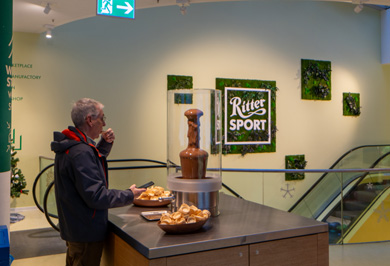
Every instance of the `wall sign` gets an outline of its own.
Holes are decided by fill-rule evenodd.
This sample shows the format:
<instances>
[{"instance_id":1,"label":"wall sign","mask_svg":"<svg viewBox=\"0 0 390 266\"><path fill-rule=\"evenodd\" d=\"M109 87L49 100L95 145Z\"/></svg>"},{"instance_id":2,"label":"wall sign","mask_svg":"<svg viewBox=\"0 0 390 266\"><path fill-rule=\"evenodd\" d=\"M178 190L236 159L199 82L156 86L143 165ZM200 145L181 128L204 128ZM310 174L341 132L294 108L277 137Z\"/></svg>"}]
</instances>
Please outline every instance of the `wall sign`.
<instances>
[{"instance_id":1,"label":"wall sign","mask_svg":"<svg viewBox=\"0 0 390 266\"><path fill-rule=\"evenodd\" d=\"M225 87L224 95L226 95L225 100L224 126L227 130L228 134L224 134L225 145L242 145L247 144L251 145L264 144L271 144L271 135L267 134L264 138L234 138L233 136L238 134L255 131L262 132L271 131L271 91L267 89L249 89L243 88ZM249 93L253 97L247 97Z\"/></svg>"},{"instance_id":2,"label":"wall sign","mask_svg":"<svg viewBox=\"0 0 390 266\"><path fill-rule=\"evenodd\" d=\"M272 152L276 152L276 106L275 102L276 96L276 81L247 80L227 79L216 78L216 89L221 90L222 98L222 115L223 127L222 131L223 137L223 154L239 154L244 155L247 153Z\"/></svg>"}]
</instances>

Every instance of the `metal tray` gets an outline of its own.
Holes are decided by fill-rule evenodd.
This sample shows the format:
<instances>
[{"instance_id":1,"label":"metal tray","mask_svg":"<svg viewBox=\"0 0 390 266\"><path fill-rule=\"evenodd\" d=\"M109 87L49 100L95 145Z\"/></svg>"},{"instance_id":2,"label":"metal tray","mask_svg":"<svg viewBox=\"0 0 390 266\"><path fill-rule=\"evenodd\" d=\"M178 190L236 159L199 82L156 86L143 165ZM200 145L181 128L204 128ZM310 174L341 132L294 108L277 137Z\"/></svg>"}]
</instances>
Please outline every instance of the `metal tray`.
<instances>
[{"instance_id":1,"label":"metal tray","mask_svg":"<svg viewBox=\"0 0 390 266\"><path fill-rule=\"evenodd\" d=\"M151 211L141 212L141 214L140 215L145 219L149 221L156 221L160 220L162 214L167 213L167 211L165 210L163 211Z\"/></svg>"}]
</instances>

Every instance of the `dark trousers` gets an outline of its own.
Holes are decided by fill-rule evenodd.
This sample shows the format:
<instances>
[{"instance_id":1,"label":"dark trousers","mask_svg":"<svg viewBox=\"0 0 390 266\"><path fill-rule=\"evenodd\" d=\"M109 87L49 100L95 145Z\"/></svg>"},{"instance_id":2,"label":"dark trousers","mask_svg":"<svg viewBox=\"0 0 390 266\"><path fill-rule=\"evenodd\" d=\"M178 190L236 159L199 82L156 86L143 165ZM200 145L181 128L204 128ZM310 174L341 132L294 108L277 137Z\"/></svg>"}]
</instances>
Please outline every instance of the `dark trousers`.
<instances>
[{"instance_id":1,"label":"dark trousers","mask_svg":"<svg viewBox=\"0 0 390 266\"><path fill-rule=\"evenodd\" d=\"M104 245L104 241L96 242L71 242L67 241L66 266L99 266L101 258Z\"/></svg>"}]
</instances>

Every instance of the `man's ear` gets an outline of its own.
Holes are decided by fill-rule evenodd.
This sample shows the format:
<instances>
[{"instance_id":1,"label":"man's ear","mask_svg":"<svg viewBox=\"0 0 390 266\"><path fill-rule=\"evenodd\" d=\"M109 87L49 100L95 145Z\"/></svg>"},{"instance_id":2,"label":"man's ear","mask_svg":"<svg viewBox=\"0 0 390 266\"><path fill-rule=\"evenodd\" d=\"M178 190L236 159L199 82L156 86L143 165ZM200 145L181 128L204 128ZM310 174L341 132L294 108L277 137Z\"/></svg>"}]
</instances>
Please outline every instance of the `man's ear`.
<instances>
[{"instance_id":1,"label":"man's ear","mask_svg":"<svg viewBox=\"0 0 390 266\"><path fill-rule=\"evenodd\" d=\"M86 124L91 127L92 127L93 122L92 124L92 118L89 114L86 118Z\"/></svg>"}]
</instances>

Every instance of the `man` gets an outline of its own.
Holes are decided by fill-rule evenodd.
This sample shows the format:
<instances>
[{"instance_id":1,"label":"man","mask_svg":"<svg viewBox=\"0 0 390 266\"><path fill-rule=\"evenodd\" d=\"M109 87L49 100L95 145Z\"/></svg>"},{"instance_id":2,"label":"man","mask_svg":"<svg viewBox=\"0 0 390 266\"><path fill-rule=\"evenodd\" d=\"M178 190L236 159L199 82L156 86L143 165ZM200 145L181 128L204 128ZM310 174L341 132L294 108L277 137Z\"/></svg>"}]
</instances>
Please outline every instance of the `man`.
<instances>
[{"instance_id":1,"label":"man","mask_svg":"<svg viewBox=\"0 0 390 266\"><path fill-rule=\"evenodd\" d=\"M70 126L62 132L54 132L54 140L51 144L51 148L55 153L55 190L61 238L65 240L67 245L66 265L99 265L102 253L105 238L107 233L108 213L109 208L124 206L132 203L134 198L139 196L146 189L140 189L133 185L127 190L108 189L107 163L106 159L115 139L115 134L111 128L104 132L105 118L103 111L103 104L92 99L82 98L74 104L71 113L71 117L75 127ZM101 134L101 139L97 145L94 141Z\"/></svg>"}]
</instances>

